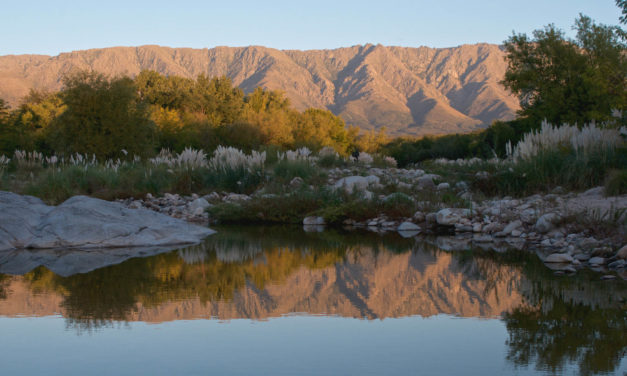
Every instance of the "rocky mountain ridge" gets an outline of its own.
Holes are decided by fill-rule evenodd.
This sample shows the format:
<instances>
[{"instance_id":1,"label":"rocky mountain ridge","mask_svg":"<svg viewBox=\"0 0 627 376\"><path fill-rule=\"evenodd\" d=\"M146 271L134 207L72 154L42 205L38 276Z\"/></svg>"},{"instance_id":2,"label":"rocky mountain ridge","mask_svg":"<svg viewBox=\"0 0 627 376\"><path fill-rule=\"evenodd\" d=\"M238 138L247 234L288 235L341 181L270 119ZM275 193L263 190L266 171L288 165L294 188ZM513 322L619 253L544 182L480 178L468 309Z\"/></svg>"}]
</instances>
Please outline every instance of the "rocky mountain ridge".
<instances>
[{"instance_id":1,"label":"rocky mountain ridge","mask_svg":"<svg viewBox=\"0 0 627 376\"><path fill-rule=\"evenodd\" d=\"M247 93L259 86L284 91L295 107L301 110L310 107L325 108L344 118L347 123L368 130L386 128L390 135L413 135L467 132L490 124L493 120L513 118L518 107L517 100L498 83L507 68L501 46L488 44L464 45L452 48L404 47L391 47L369 44L329 50L280 50L258 46L240 47L219 47L208 49L174 48L149 45L137 47L118 47L77 51L52 56L38 55L14 55L0 56L0 96L14 106L32 89L60 90L64 76L76 70L95 70L112 76L121 75L134 76L144 69L155 70L163 74L195 77L202 73L211 76L226 75Z\"/></svg>"}]
</instances>

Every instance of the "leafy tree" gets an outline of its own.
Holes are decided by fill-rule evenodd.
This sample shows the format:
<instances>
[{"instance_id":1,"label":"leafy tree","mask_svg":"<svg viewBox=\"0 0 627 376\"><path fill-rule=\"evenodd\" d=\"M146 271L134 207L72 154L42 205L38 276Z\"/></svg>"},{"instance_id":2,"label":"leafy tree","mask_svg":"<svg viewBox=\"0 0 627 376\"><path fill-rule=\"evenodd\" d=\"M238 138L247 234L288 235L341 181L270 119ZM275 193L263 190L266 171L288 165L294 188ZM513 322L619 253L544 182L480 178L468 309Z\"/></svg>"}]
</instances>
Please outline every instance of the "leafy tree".
<instances>
[{"instance_id":1,"label":"leafy tree","mask_svg":"<svg viewBox=\"0 0 627 376\"><path fill-rule=\"evenodd\" d=\"M243 115L245 121L257 127L263 136L263 140L264 144L271 144L286 147L292 147L294 144L294 125L297 120L298 113L290 108L290 102L283 92L266 90L258 88L245 98L245 106Z\"/></svg>"},{"instance_id":2,"label":"leafy tree","mask_svg":"<svg viewBox=\"0 0 627 376\"><path fill-rule=\"evenodd\" d=\"M213 78L209 78L202 73L197 78L193 86L189 104L191 112L198 112L206 116L208 120L211 124L218 125L232 124L241 118L244 104L243 97L243 92L238 88L234 88L230 78L224 76Z\"/></svg>"},{"instance_id":3,"label":"leafy tree","mask_svg":"<svg viewBox=\"0 0 627 376\"><path fill-rule=\"evenodd\" d=\"M616 0L616 3L618 7L622 8L622 14L620 18L621 23L623 24L627 24L627 0Z\"/></svg>"},{"instance_id":4,"label":"leafy tree","mask_svg":"<svg viewBox=\"0 0 627 376\"><path fill-rule=\"evenodd\" d=\"M154 123L149 119L148 108L141 100L134 82L129 77L109 79L101 74L90 72L80 72L65 78L65 87L60 94L67 108L52 124L52 141L58 152L95 154L98 158L109 158L120 156L123 149L132 155L146 155L154 152L155 130Z\"/></svg>"},{"instance_id":5,"label":"leafy tree","mask_svg":"<svg viewBox=\"0 0 627 376\"><path fill-rule=\"evenodd\" d=\"M625 76L627 76L627 58L622 31L619 27L596 24L588 17L581 15L573 27L577 32L575 39L566 38L563 32L552 25L548 25L542 30L534 30L532 40L526 34L515 34L505 41L507 56L508 68L502 84L519 96L522 116L539 121L545 118L554 124L571 123L583 124L595 120L609 120L614 109L623 110L627 101Z\"/></svg>"},{"instance_id":6,"label":"leafy tree","mask_svg":"<svg viewBox=\"0 0 627 376\"><path fill-rule=\"evenodd\" d=\"M295 147L306 146L313 150L317 150L325 146L330 146L342 154L347 154L350 142L349 135L344 122L340 117L336 116L328 110L314 109L308 109L301 115L294 131Z\"/></svg>"},{"instance_id":7,"label":"leafy tree","mask_svg":"<svg viewBox=\"0 0 627 376\"><path fill-rule=\"evenodd\" d=\"M24 98L22 103L14 113L12 121L15 131L19 136L18 144L20 149L44 151L46 152L50 151L50 146L47 141L48 137L48 128L53 121L64 112L66 107L58 93L53 93L31 89L28 95Z\"/></svg>"},{"instance_id":8,"label":"leafy tree","mask_svg":"<svg viewBox=\"0 0 627 376\"><path fill-rule=\"evenodd\" d=\"M170 109L183 109L185 105L189 102L194 84L193 80L177 76L165 76L155 71L143 70L135 79L135 83L141 99L151 104Z\"/></svg>"}]
</instances>

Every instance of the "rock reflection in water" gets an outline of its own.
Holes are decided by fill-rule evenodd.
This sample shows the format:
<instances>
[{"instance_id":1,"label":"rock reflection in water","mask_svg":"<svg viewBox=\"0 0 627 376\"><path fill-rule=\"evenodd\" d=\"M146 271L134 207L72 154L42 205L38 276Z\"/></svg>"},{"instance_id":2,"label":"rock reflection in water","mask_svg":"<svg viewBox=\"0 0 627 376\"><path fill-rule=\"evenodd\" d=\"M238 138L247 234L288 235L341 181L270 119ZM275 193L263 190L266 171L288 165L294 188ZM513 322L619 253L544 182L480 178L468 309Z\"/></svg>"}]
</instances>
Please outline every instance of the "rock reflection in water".
<instances>
[{"instance_id":1,"label":"rock reflection in water","mask_svg":"<svg viewBox=\"0 0 627 376\"><path fill-rule=\"evenodd\" d=\"M0 275L0 315L48 315L60 312L75 329L84 330L126 321L160 322L173 320L203 318L235 319L240 318L264 319L294 313L318 314L371 319L418 315L425 316L448 314L466 317L501 317L505 322L509 333L508 358L513 364L534 364L540 369L558 373L567 363L578 362L581 372L610 372L616 369L627 346L625 304L627 293L624 282L590 282L584 273L577 277L555 277L535 256L519 251L503 253L484 251L444 252L437 246L451 241L444 239L420 240L372 234L346 234L334 232L306 233L291 229L254 227L233 229L223 228L201 245L142 258L134 258L82 274L62 275L50 271L51 263L46 263L19 276Z\"/></svg>"}]
</instances>

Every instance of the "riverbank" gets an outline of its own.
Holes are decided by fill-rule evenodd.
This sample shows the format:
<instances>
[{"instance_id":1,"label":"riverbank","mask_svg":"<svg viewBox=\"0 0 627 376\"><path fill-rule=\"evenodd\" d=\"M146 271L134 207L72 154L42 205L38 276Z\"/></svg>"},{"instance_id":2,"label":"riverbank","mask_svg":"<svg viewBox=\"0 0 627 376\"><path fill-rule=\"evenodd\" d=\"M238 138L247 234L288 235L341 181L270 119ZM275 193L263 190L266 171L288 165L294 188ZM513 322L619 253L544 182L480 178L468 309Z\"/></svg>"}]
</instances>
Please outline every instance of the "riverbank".
<instances>
[{"instance_id":1,"label":"riverbank","mask_svg":"<svg viewBox=\"0 0 627 376\"><path fill-rule=\"evenodd\" d=\"M323 185L307 185L301 177L295 177L279 189L275 184L271 187L275 193L271 193L264 187L249 195L231 192L214 192L204 195L190 195L168 194L156 198L150 194L140 199L128 198L119 201L130 208L146 208L190 221L205 223L256 224L280 223L303 224L305 231L324 231L324 227L341 227L347 229L364 229L375 232L397 232L406 237L418 237L442 234L452 235L439 241L443 249L456 250L475 248L490 248L504 251L508 249L525 249L536 252L548 267L560 273L575 273L584 266L602 272L615 271L623 277L627 258L627 195L606 196L605 187L597 187L580 192L567 192L559 186L546 194L537 194L521 197L488 197L472 189L470 184L462 180L453 181L446 177L419 169L361 167L347 168L331 168L320 171L327 178ZM482 179L491 179L486 173L474 173Z\"/></svg>"}]
</instances>

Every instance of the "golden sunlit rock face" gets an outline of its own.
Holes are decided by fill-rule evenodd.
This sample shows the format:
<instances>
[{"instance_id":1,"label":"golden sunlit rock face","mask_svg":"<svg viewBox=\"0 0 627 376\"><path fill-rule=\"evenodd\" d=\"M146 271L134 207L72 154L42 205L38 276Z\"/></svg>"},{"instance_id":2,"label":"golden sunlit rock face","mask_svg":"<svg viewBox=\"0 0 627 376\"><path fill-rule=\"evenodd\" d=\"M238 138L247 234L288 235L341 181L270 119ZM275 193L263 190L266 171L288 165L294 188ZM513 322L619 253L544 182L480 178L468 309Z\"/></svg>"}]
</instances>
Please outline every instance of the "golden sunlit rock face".
<instances>
[{"instance_id":1,"label":"golden sunlit rock face","mask_svg":"<svg viewBox=\"0 0 627 376\"><path fill-rule=\"evenodd\" d=\"M227 76L247 93L258 87L283 90L296 108L301 110L311 107L328 109L344 118L347 124L359 126L364 129L378 129L385 127L390 135L412 135L468 132L489 124L494 120L511 120L519 106L517 100L498 83L503 77L507 66L500 46L487 44L463 45L458 47L437 49L431 48L388 47L370 44L330 50L280 50L256 46L238 48L220 47L209 49L170 48L157 46L121 47L77 51L52 57L40 55L0 56L0 96L14 106L32 89L60 90L63 76L75 70L93 70L113 76L122 75L136 76L141 70L154 70L164 74L195 78L200 74L211 76Z\"/></svg>"},{"instance_id":2,"label":"golden sunlit rock face","mask_svg":"<svg viewBox=\"0 0 627 376\"><path fill-rule=\"evenodd\" d=\"M134 302L119 309L115 307L105 307L105 312L123 312L122 316L114 314L109 319L155 322L199 318L237 319L242 318L263 319L297 313L332 315L357 318L378 319L415 315L428 316L439 314L450 314L468 317L495 317L522 305L520 290L521 276L515 269L483 260L461 263L449 253L411 252L400 253L380 252L364 247L349 251L336 263L324 262L321 267L289 250L267 250L253 261L223 263L216 259L190 264L183 262L181 258L162 255L140 260L150 264L149 271L163 294L157 298L146 296L151 287L133 294ZM63 278L45 270L8 278L3 283L6 299L0 300L0 316L27 315L74 315L78 311L71 304L87 304L82 314L89 314L90 297L76 300L80 294L74 288L89 289L89 285L78 283L85 275L72 276ZM232 284L240 273L233 269L245 269L246 280ZM126 290L135 290L135 286L124 286L124 281L119 281ZM202 291L203 286L213 292L208 295ZM106 268L115 273L117 265Z\"/></svg>"}]
</instances>

